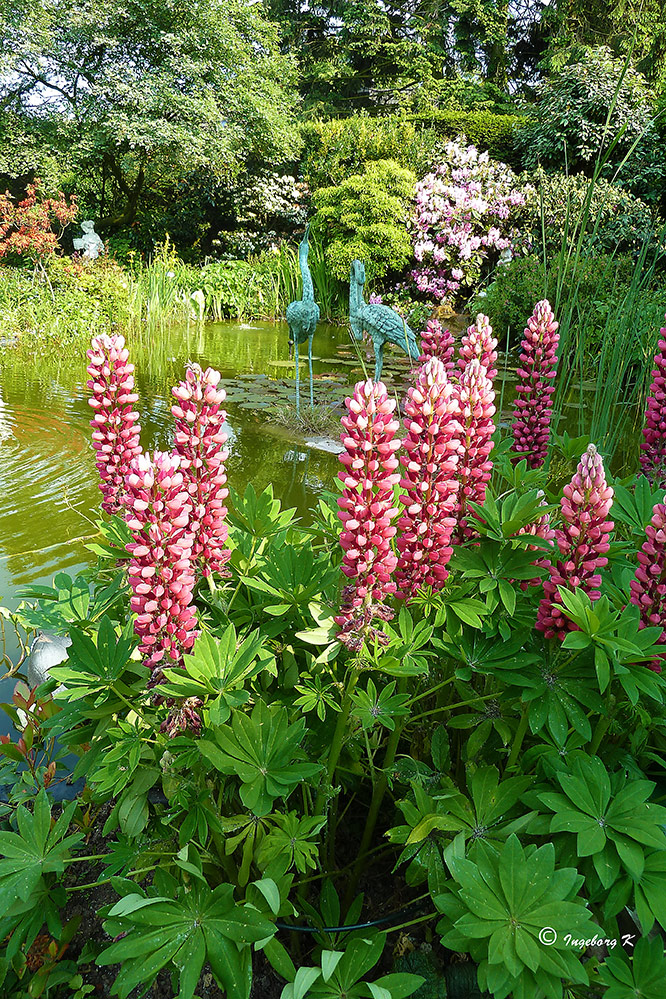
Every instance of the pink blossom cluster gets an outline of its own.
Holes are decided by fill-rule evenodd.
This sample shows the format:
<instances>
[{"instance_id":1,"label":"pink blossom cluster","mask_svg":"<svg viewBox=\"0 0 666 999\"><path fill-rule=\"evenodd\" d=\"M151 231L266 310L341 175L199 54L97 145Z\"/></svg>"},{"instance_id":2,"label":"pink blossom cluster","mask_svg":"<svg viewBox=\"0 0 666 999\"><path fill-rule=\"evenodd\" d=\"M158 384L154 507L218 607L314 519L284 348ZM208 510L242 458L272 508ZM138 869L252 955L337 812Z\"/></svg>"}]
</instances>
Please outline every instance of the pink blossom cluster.
<instances>
[{"instance_id":1,"label":"pink blossom cluster","mask_svg":"<svg viewBox=\"0 0 666 999\"><path fill-rule=\"evenodd\" d=\"M461 337L460 352L458 363L459 368L462 372L470 361L477 358L486 371L486 376L492 381L497 375L497 370L494 366L497 360L497 340L493 335L488 316L478 313L474 324L469 326L466 333Z\"/></svg>"},{"instance_id":2,"label":"pink blossom cluster","mask_svg":"<svg viewBox=\"0 0 666 999\"><path fill-rule=\"evenodd\" d=\"M460 454L462 450L458 399L453 387L448 381L444 362L433 356L421 367L415 386L409 389L405 405L407 433L403 441L406 454L402 455L403 475L400 485L406 492L399 497L405 511L398 521L397 549L399 553L396 577L399 597L410 598L425 584L439 590L448 576L446 566L452 554L451 537L455 522L453 515L459 484L455 477Z\"/></svg>"},{"instance_id":3,"label":"pink blossom cluster","mask_svg":"<svg viewBox=\"0 0 666 999\"><path fill-rule=\"evenodd\" d=\"M538 302L524 332L520 357L520 366L517 370L518 381L514 406L513 439L512 450L517 454L516 461L525 457L529 468L540 468L546 459L552 409L553 380L556 374L557 358L556 353L559 341L558 326L548 300Z\"/></svg>"},{"instance_id":4,"label":"pink blossom cluster","mask_svg":"<svg viewBox=\"0 0 666 999\"><path fill-rule=\"evenodd\" d=\"M654 358L654 368L652 372L652 382L650 386L641 446L640 463L643 473L654 486L666 488L666 328L662 328L657 352Z\"/></svg>"},{"instance_id":5,"label":"pink blossom cluster","mask_svg":"<svg viewBox=\"0 0 666 999\"><path fill-rule=\"evenodd\" d=\"M462 137L446 144L445 161L416 185L415 213L412 223L414 256L418 266L411 273L419 291L441 301L451 297L464 284L471 285L478 279L483 264L488 257L512 246L514 234L513 216L517 207L524 204L525 196L518 188L518 179L507 165L490 161L487 153L480 153Z\"/></svg>"},{"instance_id":6,"label":"pink blossom cluster","mask_svg":"<svg viewBox=\"0 0 666 999\"><path fill-rule=\"evenodd\" d=\"M489 457L493 447L492 437L495 430L493 419L495 412L493 384L479 358L475 357L468 362L460 377L456 393L459 406L459 421L462 428L461 441L462 447L456 475L459 485L454 515L456 520L454 535L459 542L474 536L474 530L467 515L474 516L469 504L473 502L480 505L484 504L487 484L492 474L492 462Z\"/></svg>"},{"instance_id":7,"label":"pink blossom cluster","mask_svg":"<svg viewBox=\"0 0 666 999\"><path fill-rule=\"evenodd\" d=\"M153 674L151 687L160 681L162 665L180 665L183 654L191 649L196 636L196 619L192 599L195 579L191 561L193 538L190 526L191 503L181 465L181 460L178 456L156 451L151 459L149 454L141 454L133 460L126 482L127 493L123 501L128 508L127 523L135 539L126 546L132 557L129 569L129 579L132 592L131 609L136 614L135 631L140 639L139 649Z\"/></svg>"},{"instance_id":8,"label":"pink blossom cluster","mask_svg":"<svg viewBox=\"0 0 666 999\"><path fill-rule=\"evenodd\" d=\"M389 619L393 614L383 605L384 598L397 590L392 577L397 561L391 549L391 541L397 530L392 523L399 511L394 504L394 486L400 481L399 462L395 453L401 445L396 435L400 425L393 415L396 403L389 398L384 383L368 381L356 383L352 398L346 398L347 415L342 418L344 431L341 437L345 450L339 457L345 469L338 474L344 488L338 502L342 524L340 543L344 551L342 571L352 581L344 588L341 612L335 619L341 630L339 639L351 648L360 649L364 638L372 635L372 619L377 618Z\"/></svg>"},{"instance_id":9,"label":"pink blossom cluster","mask_svg":"<svg viewBox=\"0 0 666 999\"><path fill-rule=\"evenodd\" d=\"M420 333L421 353L418 363L423 364L432 358L438 358L443 364L448 378L452 376L455 366L454 358L455 346L454 339L449 329L443 329L441 323L436 319L430 319L426 324L426 328Z\"/></svg>"},{"instance_id":10,"label":"pink blossom cluster","mask_svg":"<svg viewBox=\"0 0 666 999\"><path fill-rule=\"evenodd\" d=\"M563 612L558 586L572 590L581 587L593 601L599 599L601 580L598 570L607 564L606 554L609 549L608 535L613 529L613 522L607 519L613 501L613 489L607 485L602 458L591 443L583 455L571 482L564 487L561 503L563 527L555 532L560 559L551 565L551 574L544 582L544 595L538 609L536 628L544 633L545 637L563 639L568 631L576 630L576 626Z\"/></svg>"},{"instance_id":11,"label":"pink blossom cluster","mask_svg":"<svg viewBox=\"0 0 666 999\"><path fill-rule=\"evenodd\" d=\"M102 507L108 514L118 514L123 510L122 502L131 460L141 452L139 435L138 414L132 409L138 398L134 391L134 365L129 362L129 354L123 336L101 334L92 339L91 348L87 351L89 380L86 386L93 392L89 404L96 412L91 422L93 445L96 452L96 465L100 475L100 488L103 495Z\"/></svg>"},{"instance_id":12,"label":"pink blossom cluster","mask_svg":"<svg viewBox=\"0 0 666 999\"><path fill-rule=\"evenodd\" d=\"M194 537L191 557L194 565L205 577L222 570L231 554L226 546L228 532L225 518L227 511L224 502L227 496L225 462L229 454L224 448L228 436L222 429L227 414L220 408L225 398L225 391L217 388L221 374L209 367L204 372L198 364L188 363L186 377L172 391L178 402L171 409L176 421L175 452L181 459L181 467L192 506L190 529Z\"/></svg>"},{"instance_id":13,"label":"pink blossom cluster","mask_svg":"<svg viewBox=\"0 0 666 999\"><path fill-rule=\"evenodd\" d=\"M646 539L638 555L638 566L634 578L630 584L630 602L640 609L640 629L651 626L666 629L666 498L654 506L651 521L646 528ZM650 668L656 672L662 672L662 661L666 656L666 650L663 656L649 663ZM666 644L666 630L663 630L656 644Z\"/></svg>"}]
</instances>

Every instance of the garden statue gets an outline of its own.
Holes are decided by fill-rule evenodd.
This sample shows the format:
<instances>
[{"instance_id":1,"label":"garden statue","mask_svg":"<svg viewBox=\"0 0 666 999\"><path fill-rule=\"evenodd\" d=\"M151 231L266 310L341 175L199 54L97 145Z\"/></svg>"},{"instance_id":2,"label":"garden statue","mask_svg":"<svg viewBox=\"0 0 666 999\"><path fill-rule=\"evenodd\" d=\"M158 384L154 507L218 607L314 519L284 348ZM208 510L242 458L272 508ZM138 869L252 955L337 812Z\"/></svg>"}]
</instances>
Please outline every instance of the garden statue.
<instances>
[{"instance_id":1,"label":"garden statue","mask_svg":"<svg viewBox=\"0 0 666 999\"><path fill-rule=\"evenodd\" d=\"M78 251L82 250L84 258L91 259L96 259L100 254L104 252L104 244L101 238L94 230L94 223L91 219L81 222L81 227L83 231L83 235L73 240L74 249Z\"/></svg>"},{"instance_id":2,"label":"garden statue","mask_svg":"<svg viewBox=\"0 0 666 999\"><path fill-rule=\"evenodd\" d=\"M382 373L384 344L388 341L400 346L414 361L418 361L420 352L413 333L402 317L394 309L382 304L366 304L363 298L363 289L365 282L365 266L360 260L354 260L351 267L349 304L350 310L350 324L355 340L361 340L364 331L368 331L372 338L376 361L374 381L379 382Z\"/></svg>"},{"instance_id":3,"label":"garden statue","mask_svg":"<svg viewBox=\"0 0 666 999\"><path fill-rule=\"evenodd\" d=\"M310 385L310 405L314 406L313 389L312 350L313 338L320 315L320 310L314 300L313 284L307 262L309 247L308 241L309 229L309 223L299 246L299 262L302 278L302 300L292 302L287 306L286 315L290 335L289 343L294 345L295 353L296 377L296 411L298 416L300 412L299 345L308 340L308 350Z\"/></svg>"},{"instance_id":4,"label":"garden statue","mask_svg":"<svg viewBox=\"0 0 666 999\"><path fill-rule=\"evenodd\" d=\"M67 636L60 636L49 632L39 631L32 644L27 663L27 672L28 684L32 688L46 682L50 679L50 669L60 664L68 658L67 650L71 644L71 638ZM61 687L57 689L65 689Z\"/></svg>"}]
</instances>

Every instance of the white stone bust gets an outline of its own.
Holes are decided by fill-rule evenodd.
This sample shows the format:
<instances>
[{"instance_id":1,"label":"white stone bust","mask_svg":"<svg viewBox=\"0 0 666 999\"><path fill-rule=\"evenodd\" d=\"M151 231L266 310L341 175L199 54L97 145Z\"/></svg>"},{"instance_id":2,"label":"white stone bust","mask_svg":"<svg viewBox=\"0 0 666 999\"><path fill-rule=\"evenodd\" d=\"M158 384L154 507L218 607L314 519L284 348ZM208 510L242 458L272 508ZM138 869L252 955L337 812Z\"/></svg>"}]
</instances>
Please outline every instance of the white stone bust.
<instances>
[{"instance_id":1,"label":"white stone bust","mask_svg":"<svg viewBox=\"0 0 666 999\"><path fill-rule=\"evenodd\" d=\"M91 220L87 220L80 223L84 234L79 238L74 238L73 243L75 250L83 250L83 257L89 259L96 259L100 254L104 252L104 244L101 238L94 230L94 222Z\"/></svg>"}]
</instances>

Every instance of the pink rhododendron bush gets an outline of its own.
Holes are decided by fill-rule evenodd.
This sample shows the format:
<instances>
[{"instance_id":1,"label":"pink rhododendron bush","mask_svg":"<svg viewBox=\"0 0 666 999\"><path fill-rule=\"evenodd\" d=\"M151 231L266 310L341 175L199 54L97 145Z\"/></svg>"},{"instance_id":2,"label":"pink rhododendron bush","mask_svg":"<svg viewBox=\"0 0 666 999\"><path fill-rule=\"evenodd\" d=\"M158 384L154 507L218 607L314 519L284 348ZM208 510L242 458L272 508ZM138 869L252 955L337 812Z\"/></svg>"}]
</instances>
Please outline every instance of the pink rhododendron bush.
<instances>
[{"instance_id":1,"label":"pink rhododendron bush","mask_svg":"<svg viewBox=\"0 0 666 999\"><path fill-rule=\"evenodd\" d=\"M525 194L512 170L505 164L491 161L487 153L480 153L462 137L445 145L441 163L416 185L415 209L411 224L415 262L411 275L419 292L437 302L452 299L460 289L473 287L478 281L485 263L490 260L497 260L502 251L511 249L517 230L520 207L525 204Z\"/></svg>"},{"instance_id":2,"label":"pink rhododendron bush","mask_svg":"<svg viewBox=\"0 0 666 999\"><path fill-rule=\"evenodd\" d=\"M624 458L635 470L619 479L601 442L557 436L552 391L558 376L558 321L544 299L525 318L514 397L503 400L492 317L480 313L459 338L431 318L405 394L365 377L351 384L341 420L337 490L320 495L308 521L283 508L271 489L234 493L219 372L190 362L173 388L172 427L160 450L149 449L138 422L147 405L135 388L130 344L115 336L96 337L87 358L93 431L89 460L99 470L102 516L90 548L96 563L74 580L60 572L51 587L33 587L5 620L63 650L45 685L18 684L6 711L16 732L1 737L0 881L5 997L39 995L47 973L67 974L68 995L84 995L93 961L115 978L110 994L127 999L168 983L179 997L314 999L419 997L434 983L439 994L458 995L461 984L493 999L660 998L666 978L666 806L666 669L665 327L658 338L642 439ZM83 790L69 804L59 801L72 761ZM405 958L397 944L407 933L420 944ZM79 924L76 911L95 899Z\"/></svg>"}]
</instances>

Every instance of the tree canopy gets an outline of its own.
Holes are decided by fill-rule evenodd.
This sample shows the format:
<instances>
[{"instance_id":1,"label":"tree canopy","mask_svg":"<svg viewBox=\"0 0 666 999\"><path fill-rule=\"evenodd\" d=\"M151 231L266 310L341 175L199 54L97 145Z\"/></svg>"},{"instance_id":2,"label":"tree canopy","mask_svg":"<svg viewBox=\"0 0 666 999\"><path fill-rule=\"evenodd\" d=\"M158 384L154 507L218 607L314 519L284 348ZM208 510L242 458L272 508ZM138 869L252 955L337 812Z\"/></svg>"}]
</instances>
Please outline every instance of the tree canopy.
<instances>
[{"instance_id":1,"label":"tree canopy","mask_svg":"<svg viewBox=\"0 0 666 999\"><path fill-rule=\"evenodd\" d=\"M111 5L97 0L40 0L20 4L0 15L0 106L11 119L14 131L23 131L23 149L56 146L73 170L87 174L99 191L100 226L131 225L145 192L169 184L196 170L218 177L227 176L252 159L290 160L297 152L294 60L278 51L276 27L266 18L261 4L235 0L119 0ZM25 154L19 168L26 169Z\"/></svg>"}]
</instances>

